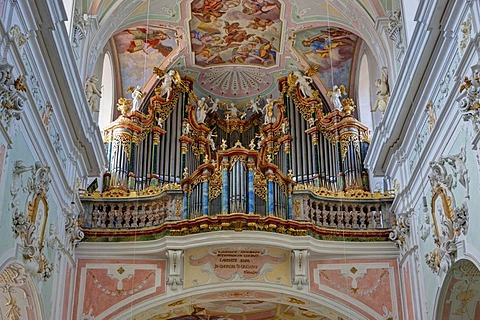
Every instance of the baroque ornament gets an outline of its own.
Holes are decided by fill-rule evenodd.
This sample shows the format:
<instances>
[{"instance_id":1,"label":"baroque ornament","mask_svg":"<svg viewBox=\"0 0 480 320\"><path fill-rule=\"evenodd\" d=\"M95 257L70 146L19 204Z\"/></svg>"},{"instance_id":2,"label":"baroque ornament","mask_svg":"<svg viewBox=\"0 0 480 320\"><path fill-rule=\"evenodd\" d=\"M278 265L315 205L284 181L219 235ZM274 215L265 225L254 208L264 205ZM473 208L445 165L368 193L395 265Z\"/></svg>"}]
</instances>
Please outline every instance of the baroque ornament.
<instances>
[{"instance_id":1,"label":"baroque ornament","mask_svg":"<svg viewBox=\"0 0 480 320\"><path fill-rule=\"evenodd\" d=\"M411 216L407 213L402 213L397 216L397 218L394 222L392 227L392 231L389 236L389 239L394 242L397 246L403 252L407 251L409 247L409 240L411 221Z\"/></svg>"},{"instance_id":2,"label":"baroque ornament","mask_svg":"<svg viewBox=\"0 0 480 320\"><path fill-rule=\"evenodd\" d=\"M26 99L25 93L26 89L23 82L23 77L21 76L16 79L12 79L12 66L7 64L2 64L0 67L0 122L4 127L8 129L12 119L19 120L24 107L24 103Z\"/></svg>"},{"instance_id":3,"label":"baroque ornament","mask_svg":"<svg viewBox=\"0 0 480 320\"><path fill-rule=\"evenodd\" d=\"M460 101L460 110L463 116L463 121L469 121L473 124L475 132L479 133L480 129L480 78L479 74L480 70L480 65L475 65L477 66L472 67L473 71L473 79L471 79L467 76L465 76L462 84L460 87L460 95L458 100Z\"/></svg>"},{"instance_id":4,"label":"baroque ornament","mask_svg":"<svg viewBox=\"0 0 480 320\"><path fill-rule=\"evenodd\" d=\"M468 172L461 168L466 168L465 163L465 155L463 151L463 156L459 155L454 155L440 158L439 161L432 161L430 164L430 170L429 179L432 189L432 196L430 208L431 213L431 217L425 219L425 222L421 229L421 239L425 241L431 234L436 247L425 255L425 261L434 273L438 274L440 271L447 272L455 260L457 249L457 242L461 233L465 235L468 231L469 215L466 203L456 207L455 198L451 189L457 187L456 181L462 179L461 184L465 186L468 194ZM451 166L452 173L451 174L445 165Z\"/></svg>"},{"instance_id":5,"label":"baroque ornament","mask_svg":"<svg viewBox=\"0 0 480 320\"><path fill-rule=\"evenodd\" d=\"M38 275L42 281L46 281L52 274L53 266L48 260L43 251L46 225L48 214L48 208L47 195L50 183L50 179L48 176L51 169L47 166L43 166L39 161L31 166L25 166L22 160L17 160L14 166L13 180L10 191L12 197L11 206L13 211L12 218L12 228L15 238L21 238L21 249L23 256L27 261L26 268L33 275ZM25 206L20 205L18 199L20 191L28 194L26 199L27 205ZM26 173L30 173L25 187L22 186L21 181L22 175ZM27 214L24 212L27 208Z\"/></svg>"}]
</instances>

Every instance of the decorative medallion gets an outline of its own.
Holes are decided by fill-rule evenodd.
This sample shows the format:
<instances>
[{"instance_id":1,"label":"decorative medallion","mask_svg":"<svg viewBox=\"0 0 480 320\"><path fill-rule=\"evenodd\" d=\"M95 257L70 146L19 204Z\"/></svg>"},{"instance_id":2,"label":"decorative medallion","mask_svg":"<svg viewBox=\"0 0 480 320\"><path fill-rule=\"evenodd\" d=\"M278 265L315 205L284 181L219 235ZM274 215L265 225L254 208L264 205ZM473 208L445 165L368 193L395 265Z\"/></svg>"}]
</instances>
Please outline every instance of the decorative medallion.
<instances>
[{"instance_id":1,"label":"decorative medallion","mask_svg":"<svg viewBox=\"0 0 480 320\"><path fill-rule=\"evenodd\" d=\"M227 68L213 68L200 74L197 82L206 90L213 94L227 98L246 98L250 96L256 96L271 86L274 80L272 76L259 68L252 68L231 67Z\"/></svg>"}]
</instances>

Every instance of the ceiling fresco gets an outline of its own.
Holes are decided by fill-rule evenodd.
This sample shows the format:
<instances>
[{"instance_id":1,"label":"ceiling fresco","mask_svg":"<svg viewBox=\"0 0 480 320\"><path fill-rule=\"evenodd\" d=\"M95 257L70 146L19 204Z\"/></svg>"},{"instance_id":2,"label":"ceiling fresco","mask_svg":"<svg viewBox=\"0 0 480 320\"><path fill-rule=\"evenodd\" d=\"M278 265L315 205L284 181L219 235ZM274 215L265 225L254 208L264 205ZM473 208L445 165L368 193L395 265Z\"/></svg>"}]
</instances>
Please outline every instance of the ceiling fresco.
<instances>
[{"instance_id":1,"label":"ceiling fresco","mask_svg":"<svg viewBox=\"0 0 480 320\"><path fill-rule=\"evenodd\" d=\"M143 86L150 76L153 67L158 66L165 58L171 54L178 45L176 39L176 31L164 27L151 25L149 26L140 26L124 30L116 34L114 38L119 59L122 81L122 92L125 92L128 87L135 86Z\"/></svg>"},{"instance_id":2,"label":"ceiling fresco","mask_svg":"<svg viewBox=\"0 0 480 320\"><path fill-rule=\"evenodd\" d=\"M290 319L303 320L313 319L320 320L340 320L345 319L339 314L324 306L313 304L309 302L286 295L277 293L271 293L256 291L248 291L239 290L235 291L227 291L203 294L190 297L154 307L134 316L134 320L247 320L292 320Z\"/></svg>"},{"instance_id":3,"label":"ceiling fresco","mask_svg":"<svg viewBox=\"0 0 480 320\"><path fill-rule=\"evenodd\" d=\"M312 67L319 68L313 79L320 92L326 93L335 85L343 84L350 92L351 75L356 65L355 53L362 39L354 29L367 30L363 24L367 23L374 27L373 18L383 11L382 5L368 0L349 0L350 6L344 3L320 1L276 0L196 0L187 1L152 0L134 7L132 3L122 3L109 0L93 0L90 11L97 11L97 15L106 19L105 24L116 23L119 29L114 33L123 93L128 88L139 85L146 92L152 84L151 78L154 65L163 69L175 68L183 75L194 79L194 93L198 96L210 96L227 104L233 102L242 107L258 96L279 96L276 79L296 70L305 71ZM121 11L126 5L133 7L129 13ZM343 27L339 24L341 19Z\"/></svg>"},{"instance_id":4,"label":"ceiling fresco","mask_svg":"<svg viewBox=\"0 0 480 320\"><path fill-rule=\"evenodd\" d=\"M280 18L281 4L276 0L265 0L261 1L247 0L214 0L210 1L194 0L191 4L191 10L192 18L189 23L191 49L195 56L195 64L204 67L233 64L240 64L248 66L254 66L267 67L277 64L278 56L278 49L281 45L282 22Z\"/></svg>"},{"instance_id":5,"label":"ceiling fresco","mask_svg":"<svg viewBox=\"0 0 480 320\"><path fill-rule=\"evenodd\" d=\"M294 47L307 62L312 66L317 66L318 70L317 74L322 82L326 89L330 90L333 86L342 84L348 88L355 49L359 38L355 34L339 28L335 28L321 27L302 31L295 34L295 42Z\"/></svg>"}]
</instances>

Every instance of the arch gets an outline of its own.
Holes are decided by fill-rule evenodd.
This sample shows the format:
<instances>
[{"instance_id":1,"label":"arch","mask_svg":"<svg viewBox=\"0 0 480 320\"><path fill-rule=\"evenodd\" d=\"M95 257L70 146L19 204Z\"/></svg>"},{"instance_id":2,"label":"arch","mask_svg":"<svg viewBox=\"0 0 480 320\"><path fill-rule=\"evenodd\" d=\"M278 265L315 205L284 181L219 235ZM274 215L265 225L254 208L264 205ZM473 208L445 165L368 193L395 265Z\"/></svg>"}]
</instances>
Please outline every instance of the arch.
<instances>
[{"instance_id":1,"label":"arch","mask_svg":"<svg viewBox=\"0 0 480 320\"><path fill-rule=\"evenodd\" d=\"M23 265L16 261L12 260L8 260L4 265L0 267L0 287L4 288L0 292L1 299L7 303L0 303L0 314L2 318L15 319L38 320L45 319L42 305L33 280Z\"/></svg>"},{"instance_id":2,"label":"arch","mask_svg":"<svg viewBox=\"0 0 480 320\"><path fill-rule=\"evenodd\" d=\"M480 319L480 270L472 261L465 259L461 259L452 265L452 266L445 276L442 287L440 289L434 309L436 314L433 318L438 319Z\"/></svg>"},{"instance_id":3,"label":"arch","mask_svg":"<svg viewBox=\"0 0 480 320\"><path fill-rule=\"evenodd\" d=\"M290 288L263 283L259 289L259 283L241 283L231 284L233 283L214 284L190 289L186 292L180 292L176 295L160 296L138 303L125 310L115 314L101 314L113 320L119 320L131 317L142 319L161 314L161 317L176 319L191 319L191 313L206 306L219 305L225 306L230 305L232 301L248 304L256 303L258 306L262 303L270 303L283 310L288 310L295 319L296 312L307 311L311 317L315 317L333 319L369 319L380 318L375 312L371 314L364 310L360 311L357 305L349 305L321 296L309 294ZM231 315L235 314L235 310L230 310Z\"/></svg>"},{"instance_id":4,"label":"arch","mask_svg":"<svg viewBox=\"0 0 480 320\"><path fill-rule=\"evenodd\" d=\"M114 84L113 69L112 60L109 52L107 51L104 55L102 73L102 96L100 100L100 108L98 122L99 127L101 128L107 125L112 121L114 101Z\"/></svg>"}]
</instances>

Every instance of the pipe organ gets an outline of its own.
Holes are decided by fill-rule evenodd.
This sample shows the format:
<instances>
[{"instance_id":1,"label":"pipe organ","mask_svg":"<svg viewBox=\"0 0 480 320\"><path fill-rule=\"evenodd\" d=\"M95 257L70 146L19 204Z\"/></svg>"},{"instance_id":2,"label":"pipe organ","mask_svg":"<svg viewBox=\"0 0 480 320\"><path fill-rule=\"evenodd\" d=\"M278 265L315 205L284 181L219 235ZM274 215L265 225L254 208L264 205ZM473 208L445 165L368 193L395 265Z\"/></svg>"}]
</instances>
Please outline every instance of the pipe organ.
<instances>
[{"instance_id":1,"label":"pipe organ","mask_svg":"<svg viewBox=\"0 0 480 320\"><path fill-rule=\"evenodd\" d=\"M176 70L176 77L170 79L169 89L164 82L158 84L150 98L143 103L143 112L131 111L131 101L123 98L119 100L118 107L123 114L104 131L104 138L108 159L108 164L103 183L103 192L116 189L141 194L153 194L159 190L168 190L168 186L173 186L175 190L182 190L180 218L186 219L207 215L221 215L239 213L275 216L286 219L294 218L294 196L297 189L314 188L328 192L346 192L350 190L368 190L368 176L362 163L368 148L368 128L351 116L354 100L344 99L344 109L330 112L323 98L314 90L312 96L306 96L294 79L294 75L279 80L280 98L260 97L247 107L227 104L204 97L199 98L192 92L192 80L181 78Z\"/></svg>"}]
</instances>

